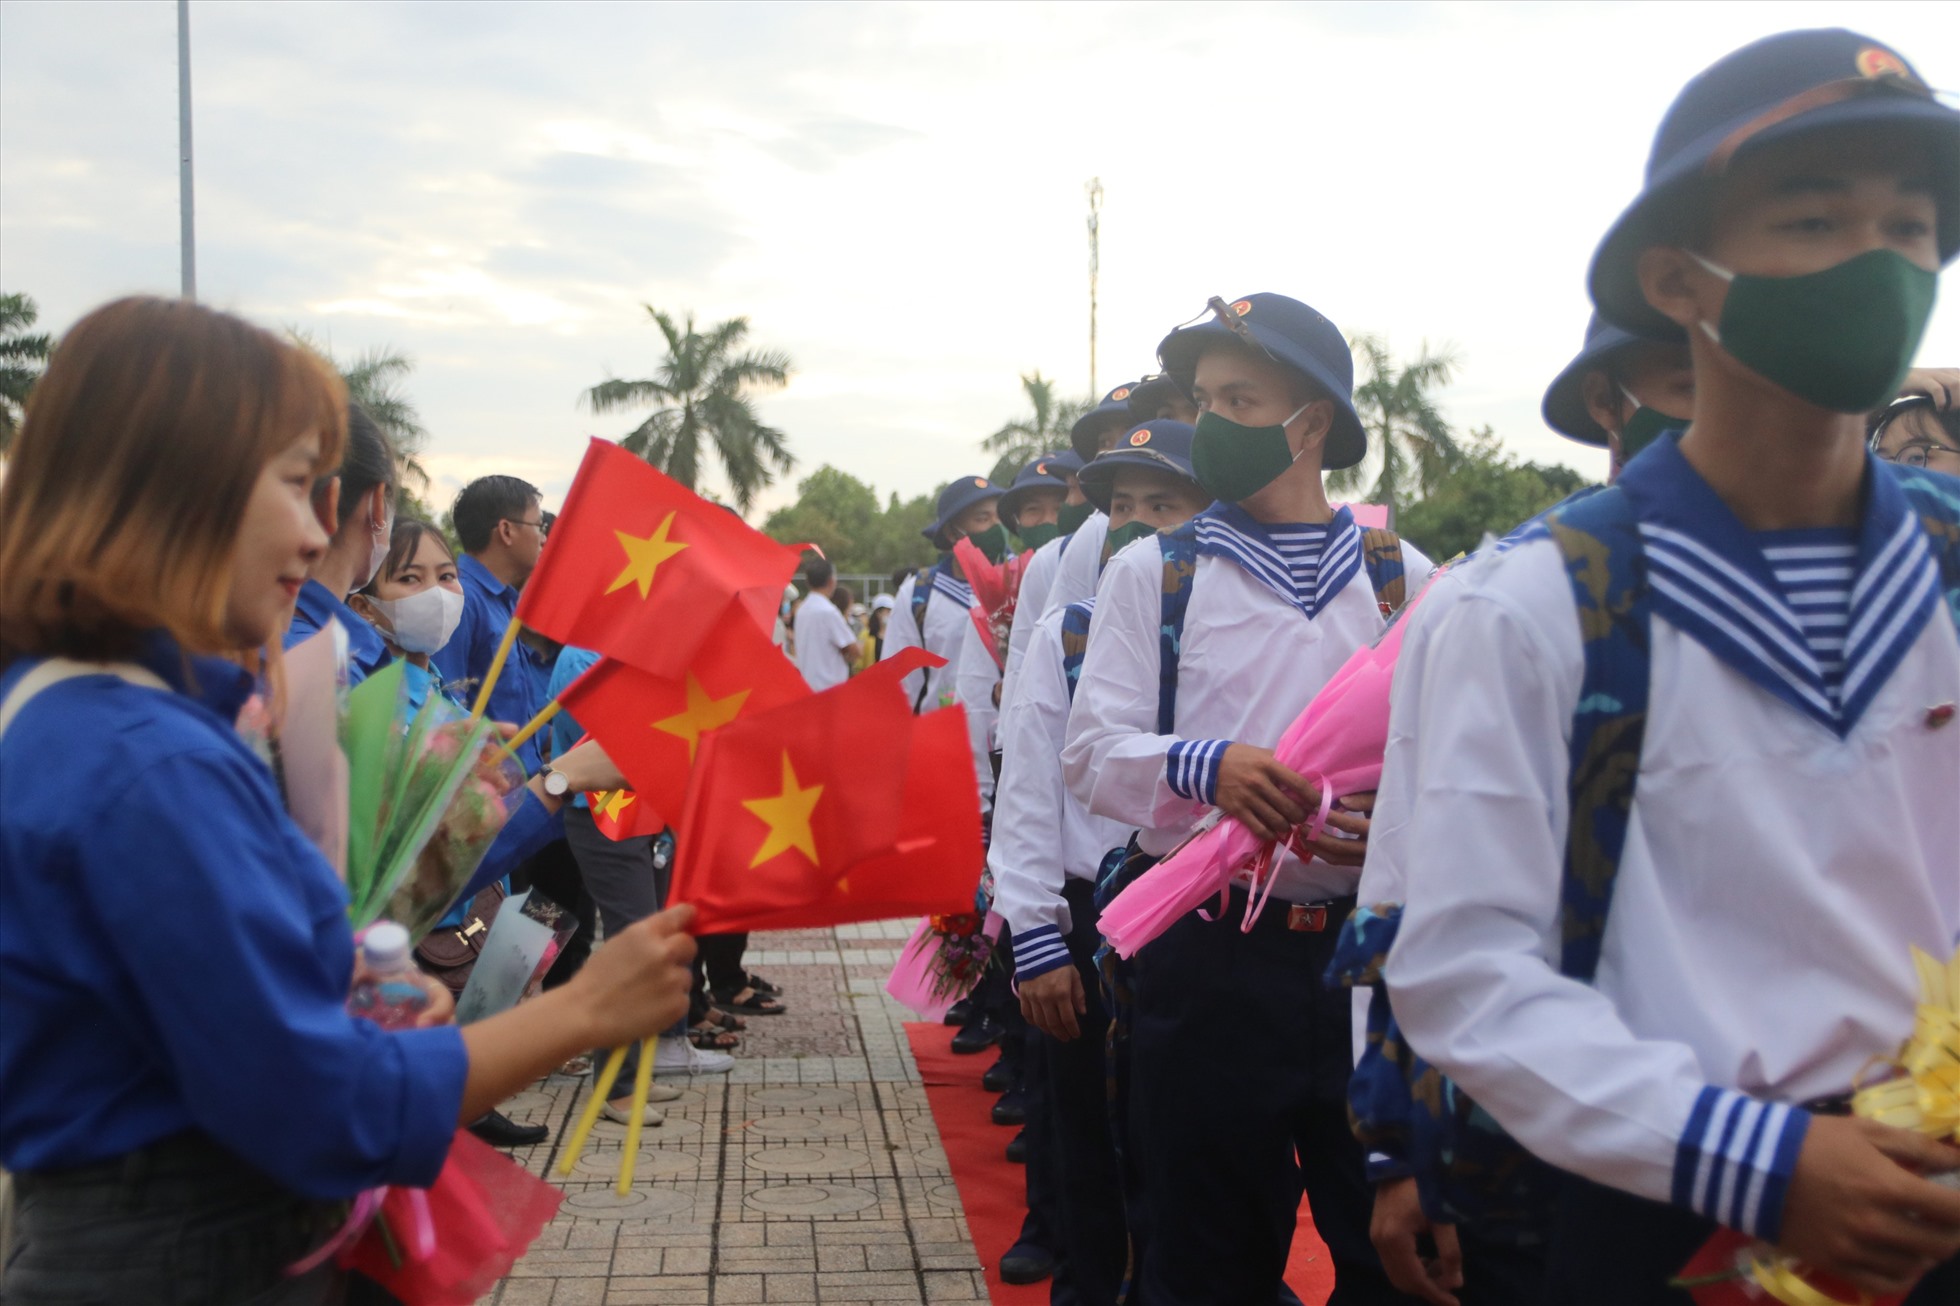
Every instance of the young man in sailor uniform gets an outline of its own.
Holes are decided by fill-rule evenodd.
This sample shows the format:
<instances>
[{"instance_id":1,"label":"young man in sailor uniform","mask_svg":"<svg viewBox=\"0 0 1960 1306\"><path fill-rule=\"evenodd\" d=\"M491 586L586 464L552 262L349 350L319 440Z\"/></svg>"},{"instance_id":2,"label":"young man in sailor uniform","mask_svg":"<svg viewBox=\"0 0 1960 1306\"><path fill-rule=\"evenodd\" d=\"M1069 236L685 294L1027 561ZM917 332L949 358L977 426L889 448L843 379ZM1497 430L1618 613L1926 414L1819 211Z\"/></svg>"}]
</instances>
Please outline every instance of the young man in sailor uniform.
<instances>
[{"instance_id":1,"label":"young man in sailor uniform","mask_svg":"<svg viewBox=\"0 0 1960 1306\"><path fill-rule=\"evenodd\" d=\"M1062 559L1074 542L1075 534L1094 512L1076 480L1084 460L1070 448L1041 456L1031 466L1046 468L1041 474L1060 478L1064 492L1047 539L1040 538L1045 528L1038 525L1022 540L1025 547L1035 550L1023 572L1001 680L1003 706L1006 701L1035 624L1047 610L1048 599Z\"/></svg>"},{"instance_id":2,"label":"young man in sailor uniform","mask_svg":"<svg viewBox=\"0 0 1960 1306\"><path fill-rule=\"evenodd\" d=\"M1123 1202L1108 1125L1104 1055L1108 1016L1098 993L1094 956L1100 941L1094 890L1103 859L1128 839L1129 827L1090 813L1067 793L1060 762L1080 646L1068 657L1064 624L1074 609L1093 609L1092 599L1049 613L1034 628L1015 694L1002 713L1003 768L996 798L995 837L988 856L996 887L995 906L1016 937L1016 977L1022 1013L1031 1025L1027 1072L1031 1082L1027 1159L1030 1200L1047 1193L1057 1265L1050 1298L1059 1305L1115 1306L1126 1257ZM1104 557L1144 536L1180 525L1210 503L1189 463L1192 428L1182 423L1142 422L1082 471L1081 488L1111 523Z\"/></svg>"},{"instance_id":3,"label":"young man in sailor uniform","mask_svg":"<svg viewBox=\"0 0 1960 1306\"><path fill-rule=\"evenodd\" d=\"M1159 346L1163 369L1188 390L1200 410L1192 455L1199 482L1220 501L1180 532L1139 543L1112 559L1102 579L1062 761L1071 792L1093 812L1136 828L1131 869L1169 853L1215 807L1264 836L1285 841L1320 803L1311 783L1277 762L1270 748L1345 660L1386 625L1360 529L1325 499L1321 470L1352 466L1365 455L1365 434L1351 403L1352 357L1340 330L1305 303L1265 293L1214 307L1215 320L1175 331ZM1148 1303L1277 1301L1303 1187L1337 1270L1336 1303L1406 1301L1385 1279L1368 1237L1369 1198L1360 1148L1348 1128L1345 1091L1352 1064L1350 998L1319 983L1353 899L1362 843L1323 832L1302 858L1287 850L1277 858L1272 906L1242 933L1248 894L1236 886L1223 920L1188 915L1137 955L1128 1138L1144 1191L1138 1289ZM1400 549L1407 586L1420 586L1432 567L1414 548ZM1365 835L1366 819L1334 811L1327 825L1345 835ZM1181 631L1166 606L1182 594Z\"/></svg>"},{"instance_id":4,"label":"young man in sailor uniform","mask_svg":"<svg viewBox=\"0 0 1960 1306\"><path fill-rule=\"evenodd\" d=\"M1064 525L1074 524L1074 539L1058 559L1055 578L1049 588L1045 608L1029 615L1038 618L1066 605L1092 596L1096 589L1103 543L1109 525L1106 515L1096 511L1085 501L1062 520ZM1119 434L1131 428L1138 420L1132 413L1128 402L1137 383L1126 383L1111 390L1099 404L1074 422L1070 435L1072 450L1085 465L1101 452L1112 447Z\"/></svg>"},{"instance_id":5,"label":"young man in sailor uniform","mask_svg":"<svg viewBox=\"0 0 1960 1306\"><path fill-rule=\"evenodd\" d=\"M916 712L930 711L953 702L958 655L971 620L972 591L951 552L955 539L968 536L993 562L1007 556L1007 534L999 519L996 505L1003 492L982 476L957 477L938 496L935 521L922 532L942 554L936 563L907 577L898 587L886 635L884 658L891 658L899 649L919 647L948 660L945 666L912 672L902 681Z\"/></svg>"},{"instance_id":6,"label":"young man in sailor uniform","mask_svg":"<svg viewBox=\"0 0 1960 1306\"><path fill-rule=\"evenodd\" d=\"M1615 1305L1689 1301L1668 1282L1721 1225L1761 1239L1866 1293L1906 1293L1912 1305L1960 1301L1960 1194L1921 1176L1960 1168L1960 1149L1845 1113L1846 1096L1912 1032L1919 993L1910 947L1946 961L1960 936L1960 633L1960 483L1879 463L1865 452L1863 415L1895 393L1929 316L1937 270L1960 249L1960 115L1940 105L1900 55L1852 32L1778 34L1727 56L1691 82L1662 120L1640 195L1599 247L1589 285L1608 321L1646 336L1685 331L1695 360L1695 420L1630 462L1615 487L1563 508L1503 555L1473 566L1418 678L1397 682L1395 733L1411 711L1419 721L1405 765L1421 795L1404 832L1408 902L1385 971L1396 1015L1411 1045L1530 1151L1567 1173L1555 1206L1545 1300Z\"/></svg>"}]
</instances>

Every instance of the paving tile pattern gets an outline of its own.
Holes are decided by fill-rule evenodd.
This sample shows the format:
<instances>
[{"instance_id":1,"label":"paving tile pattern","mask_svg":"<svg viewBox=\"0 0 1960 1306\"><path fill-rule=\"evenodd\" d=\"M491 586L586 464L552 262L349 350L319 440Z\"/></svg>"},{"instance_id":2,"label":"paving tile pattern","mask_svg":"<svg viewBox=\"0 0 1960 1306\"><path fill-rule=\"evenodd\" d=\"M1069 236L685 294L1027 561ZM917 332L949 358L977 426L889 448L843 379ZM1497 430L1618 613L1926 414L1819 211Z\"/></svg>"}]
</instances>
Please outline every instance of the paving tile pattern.
<instances>
[{"instance_id":1,"label":"paving tile pattern","mask_svg":"<svg viewBox=\"0 0 1960 1306\"><path fill-rule=\"evenodd\" d=\"M787 1015L753 1018L730 1074L666 1079L685 1094L665 1107L666 1125L642 1133L633 1187L623 1198L613 1188L627 1129L602 1119L571 1177L555 1174L560 1151L590 1090L589 1081L554 1075L504 1106L511 1118L552 1127L548 1142L512 1155L567 1193L560 1214L486 1302L499 1306L829 1306L986 1301L985 1286L942 1148L900 1024L912 1016L883 993L883 981L916 922L898 921L754 936L746 964L786 989Z\"/></svg>"}]
</instances>

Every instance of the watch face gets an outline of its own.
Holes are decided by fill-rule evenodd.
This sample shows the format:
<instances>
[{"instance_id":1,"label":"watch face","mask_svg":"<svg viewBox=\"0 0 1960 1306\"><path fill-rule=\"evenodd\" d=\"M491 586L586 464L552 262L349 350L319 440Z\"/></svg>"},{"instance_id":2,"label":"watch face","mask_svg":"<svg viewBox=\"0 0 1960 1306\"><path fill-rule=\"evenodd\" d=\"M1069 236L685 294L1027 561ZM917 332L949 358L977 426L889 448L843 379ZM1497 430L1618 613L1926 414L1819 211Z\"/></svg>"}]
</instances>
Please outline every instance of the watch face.
<instances>
[{"instance_id":1,"label":"watch face","mask_svg":"<svg viewBox=\"0 0 1960 1306\"><path fill-rule=\"evenodd\" d=\"M561 796L567 793L569 789L569 782L563 774L555 771L551 771L546 773L545 782L545 788L548 794L555 796Z\"/></svg>"}]
</instances>

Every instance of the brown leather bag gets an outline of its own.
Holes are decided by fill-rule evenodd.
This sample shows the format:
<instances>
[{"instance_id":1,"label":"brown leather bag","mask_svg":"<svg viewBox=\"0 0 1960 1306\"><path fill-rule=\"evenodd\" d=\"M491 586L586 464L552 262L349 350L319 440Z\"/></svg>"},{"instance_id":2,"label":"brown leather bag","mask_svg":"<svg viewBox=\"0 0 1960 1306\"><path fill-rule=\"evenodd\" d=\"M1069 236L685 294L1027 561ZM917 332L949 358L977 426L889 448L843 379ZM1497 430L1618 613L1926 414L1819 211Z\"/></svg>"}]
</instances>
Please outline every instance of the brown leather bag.
<instances>
[{"instance_id":1,"label":"brown leather bag","mask_svg":"<svg viewBox=\"0 0 1960 1306\"><path fill-rule=\"evenodd\" d=\"M472 899L461 926L432 930L415 950L415 958L420 968L443 984L458 998L462 995L506 893L502 882L488 886Z\"/></svg>"}]
</instances>

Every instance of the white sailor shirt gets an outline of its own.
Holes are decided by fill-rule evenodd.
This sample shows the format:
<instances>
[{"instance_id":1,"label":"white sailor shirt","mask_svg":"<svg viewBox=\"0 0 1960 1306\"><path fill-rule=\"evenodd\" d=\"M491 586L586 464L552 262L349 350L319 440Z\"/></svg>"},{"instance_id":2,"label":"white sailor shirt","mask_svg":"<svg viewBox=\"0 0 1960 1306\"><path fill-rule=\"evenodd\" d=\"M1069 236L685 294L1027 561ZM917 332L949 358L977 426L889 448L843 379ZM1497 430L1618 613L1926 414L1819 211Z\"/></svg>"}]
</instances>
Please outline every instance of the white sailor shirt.
<instances>
[{"instance_id":1,"label":"white sailor shirt","mask_svg":"<svg viewBox=\"0 0 1960 1306\"><path fill-rule=\"evenodd\" d=\"M1001 670L969 613L965 631L952 668L955 700L965 708L971 750L983 810L994 802L995 785L991 757L998 740L999 709L994 702L994 688L1002 683Z\"/></svg>"},{"instance_id":2,"label":"white sailor shirt","mask_svg":"<svg viewBox=\"0 0 1960 1306\"><path fill-rule=\"evenodd\" d=\"M919 573L907 577L899 586L888 625L882 656L889 659L901 649L919 647L948 660L946 665L913 672L902 679L908 702L919 705L919 711L929 711L951 703L964 630L970 626L971 588L943 567L933 567L929 573L934 589L925 607L923 635L913 617L913 597ZM926 686L923 703L920 698L921 685Z\"/></svg>"}]
</instances>

